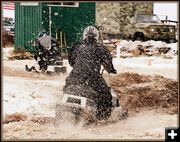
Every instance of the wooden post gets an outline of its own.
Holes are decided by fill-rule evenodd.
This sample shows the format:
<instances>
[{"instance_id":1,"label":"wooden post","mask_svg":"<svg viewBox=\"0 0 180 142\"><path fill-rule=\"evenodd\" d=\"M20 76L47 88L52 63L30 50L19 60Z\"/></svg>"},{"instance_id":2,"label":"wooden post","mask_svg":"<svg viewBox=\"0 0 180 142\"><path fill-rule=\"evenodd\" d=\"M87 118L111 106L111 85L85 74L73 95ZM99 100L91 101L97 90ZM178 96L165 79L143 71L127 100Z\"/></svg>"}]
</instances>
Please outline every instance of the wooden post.
<instances>
[{"instance_id":1,"label":"wooden post","mask_svg":"<svg viewBox=\"0 0 180 142\"><path fill-rule=\"evenodd\" d=\"M56 31L56 40L58 40L58 36Z\"/></svg>"},{"instance_id":2,"label":"wooden post","mask_svg":"<svg viewBox=\"0 0 180 142\"><path fill-rule=\"evenodd\" d=\"M66 34L64 32L64 46L66 54L67 55L68 55L67 48L67 47Z\"/></svg>"},{"instance_id":3,"label":"wooden post","mask_svg":"<svg viewBox=\"0 0 180 142\"><path fill-rule=\"evenodd\" d=\"M51 23L52 25L51 16L51 7L49 7L49 36L51 37L52 36L51 33ZM49 49L51 49L51 38L50 40Z\"/></svg>"},{"instance_id":4,"label":"wooden post","mask_svg":"<svg viewBox=\"0 0 180 142\"><path fill-rule=\"evenodd\" d=\"M62 30L60 33L60 46L62 49Z\"/></svg>"},{"instance_id":5,"label":"wooden post","mask_svg":"<svg viewBox=\"0 0 180 142\"><path fill-rule=\"evenodd\" d=\"M167 15L165 21L166 19L166 23L167 23L168 17Z\"/></svg>"}]
</instances>

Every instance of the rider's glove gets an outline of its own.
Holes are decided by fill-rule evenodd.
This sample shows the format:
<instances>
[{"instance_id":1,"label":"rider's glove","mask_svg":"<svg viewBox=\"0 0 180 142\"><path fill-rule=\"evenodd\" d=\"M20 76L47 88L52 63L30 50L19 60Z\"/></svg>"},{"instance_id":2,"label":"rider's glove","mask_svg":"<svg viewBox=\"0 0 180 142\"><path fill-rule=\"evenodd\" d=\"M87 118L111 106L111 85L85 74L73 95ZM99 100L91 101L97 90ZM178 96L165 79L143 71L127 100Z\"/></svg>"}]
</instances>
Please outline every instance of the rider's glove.
<instances>
[{"instance_id":1,"label":"rider's glove","mask_svg":"<svg viewBox=\"0 0 180 142\"><path fill-rule=\"evenodd\" d=\"M114 69L109 72L112 73L117 74L117 73L116 69Z\"/></svg>"}]
</instances>

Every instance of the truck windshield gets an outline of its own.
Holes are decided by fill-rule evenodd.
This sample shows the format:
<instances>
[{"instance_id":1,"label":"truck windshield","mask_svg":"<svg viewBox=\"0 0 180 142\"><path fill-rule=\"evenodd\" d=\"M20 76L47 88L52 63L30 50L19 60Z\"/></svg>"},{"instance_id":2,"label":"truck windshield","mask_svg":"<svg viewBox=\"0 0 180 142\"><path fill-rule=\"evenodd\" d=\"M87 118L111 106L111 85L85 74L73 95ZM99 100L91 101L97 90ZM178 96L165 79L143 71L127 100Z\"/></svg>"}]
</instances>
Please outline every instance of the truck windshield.
<instances>
[{"instance_id":1,"label":"truck windshield","mask_svg":"<svg viewBox=\"0 0 180 142\"><path fill-rule=\"evenodd\" d=\"M160 23L160 20L157 15L137 15L136 20L137 23Z\"/></svg>"}]
</instances>

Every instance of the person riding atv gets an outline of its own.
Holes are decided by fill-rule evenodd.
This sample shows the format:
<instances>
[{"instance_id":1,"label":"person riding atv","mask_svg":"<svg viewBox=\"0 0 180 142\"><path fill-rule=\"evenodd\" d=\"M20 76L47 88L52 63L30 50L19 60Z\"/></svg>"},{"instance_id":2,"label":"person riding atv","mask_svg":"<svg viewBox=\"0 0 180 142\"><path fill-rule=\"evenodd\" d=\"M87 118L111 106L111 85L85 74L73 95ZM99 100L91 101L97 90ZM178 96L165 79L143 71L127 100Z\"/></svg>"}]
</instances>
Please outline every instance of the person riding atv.
<instances>
[{"instance_id":1,"label":"person riding atv","mask_svg":"<svg viewBox=\"0 0 180 142\"><path fill-rule=\"evenodd\" d=\"M74 45L69 52L68 59L69 63L72 67L72 71L71 71L69 76L66 79L66 83L63 89L64 93L78 96L85 97L94 101L97 107L96 114L96 118L99 120L103 120L107 119L111 116L112 106L112 99L111 88L108 86L101 73L100 74L101 68L101 64L107 72L110 73L116 74L117 72L114 67L112 61L112 57L110 53L106 47L101 43L99 41L99 31L96 27L92 26L89 26L84 30L83 35L83 41Z\"/></svg>"},{"instance_id":2,"label":"person riding atv","mask_svg":"<svg viewBox=\"0 0 180 142\"><path fill-rule=\"evenodd\" d=\"M48 66L49 65L54 64L56 60L57 61L60 57L60 51L58 47L59 47L59 45L57 41L53 38L47 35L48 34L44 31L41 32L40 32L36 41L36 45L35 48L37 52L36 53L34 57L37 62L38 58L39 58L39 59L38 63L40 67L40 70L47 70Z\"/></svg>"},{"instance_id":3,"label":"person riding atv","mask_svg":"<svg viewBox=\"0 0 180 142\"><path fill-rule=\"evenodd\" d=\"M42 72L53 72L53 71L49 71L50 66L53 66L54 73L55 72L57 72L57 70L62 70L60 66L57 66L58 65L62 65L61 51L59 45L59 44L56 39L53 38L49 36L48 35L45 31L41 31L38 35L35 42L34 51L34 58L37 62L39 66L39 70ZM33 66L30 68L29 69L27 65L25 66L26 70L26 71L30 71L35 70L37 72L38 72L34 66ZM57 67L55 67L56 65Z\"/></svg>"}]
</instances>

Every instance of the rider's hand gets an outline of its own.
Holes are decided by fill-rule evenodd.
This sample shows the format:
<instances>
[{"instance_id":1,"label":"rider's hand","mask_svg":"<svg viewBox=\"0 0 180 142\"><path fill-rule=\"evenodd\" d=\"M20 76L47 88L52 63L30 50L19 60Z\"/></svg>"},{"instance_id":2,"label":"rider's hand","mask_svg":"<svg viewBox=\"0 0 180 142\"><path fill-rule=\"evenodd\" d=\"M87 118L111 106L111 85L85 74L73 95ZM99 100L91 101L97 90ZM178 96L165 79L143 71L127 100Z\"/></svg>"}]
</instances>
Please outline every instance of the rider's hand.
<instances>
[{"instance_id":1,"label":"rider's hand","mask_svg":"<svg viewBox=\"0 0 180 142\"><path fill-rule=\"evenodd\" d=\"M110 73L112 73L117 74L117 70L115 69L113 69L113 71L112 69Z\"/></svg>"}]
</instances>

